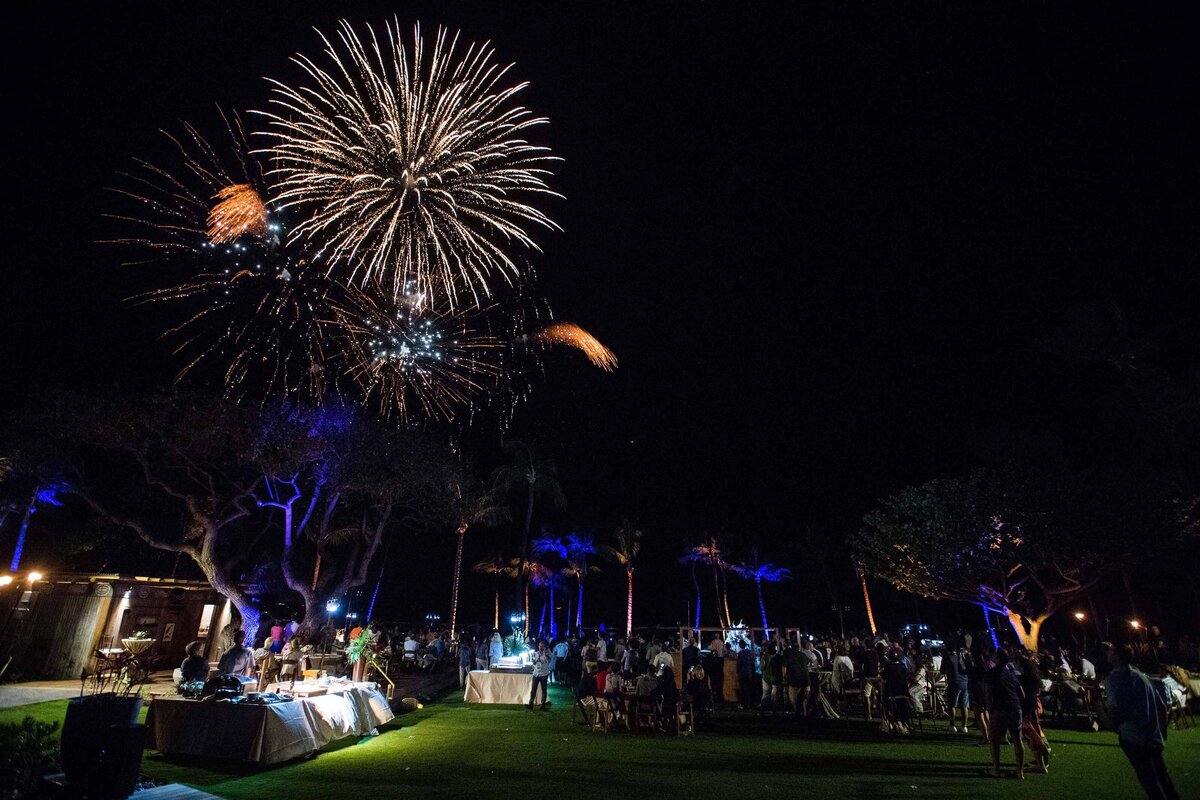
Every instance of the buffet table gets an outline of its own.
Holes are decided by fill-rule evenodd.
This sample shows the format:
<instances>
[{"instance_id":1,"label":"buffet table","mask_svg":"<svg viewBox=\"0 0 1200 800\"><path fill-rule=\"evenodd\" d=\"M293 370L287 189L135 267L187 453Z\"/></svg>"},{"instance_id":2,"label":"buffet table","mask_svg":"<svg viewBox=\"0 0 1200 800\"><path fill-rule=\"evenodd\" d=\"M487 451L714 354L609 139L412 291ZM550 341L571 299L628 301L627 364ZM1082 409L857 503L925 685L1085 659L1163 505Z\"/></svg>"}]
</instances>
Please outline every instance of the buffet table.
<instances>
[{"instance_id":1,"label":"buffet table","mask_svg":"<svg viewBox=\"0 0 1200 800\"><path fill-rule=\"evenodd\" d=\"M350 684L342 687L330 687L327 694L268 705L244 703L201 701L175 697L158 697L151 703L147 718L153 748L163 753L267 764L278 763L309 754L337 739L349 736L371 734L377 726L390 721L393 715L385 698L373 684Z\"/></svg>"},{"instance_id":2,"label":"buffet table","mask_svg":"<svg viewBox=\"0 0 1200 800\"><path fill-rule=\"evenodd\" d=\"M468 672L463 701L471 703L508 704L528 704L532 683L532 674L527 672L507 671L492 672L481 670Z\"/></svg>"}]
</instances>

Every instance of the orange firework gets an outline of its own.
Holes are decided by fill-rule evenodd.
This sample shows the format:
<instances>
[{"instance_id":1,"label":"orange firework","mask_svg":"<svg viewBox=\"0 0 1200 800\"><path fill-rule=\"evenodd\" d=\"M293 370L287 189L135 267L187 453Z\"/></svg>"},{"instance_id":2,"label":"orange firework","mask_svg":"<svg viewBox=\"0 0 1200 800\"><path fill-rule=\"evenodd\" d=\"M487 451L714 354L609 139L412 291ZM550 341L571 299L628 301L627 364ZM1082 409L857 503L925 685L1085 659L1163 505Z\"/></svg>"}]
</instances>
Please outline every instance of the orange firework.
<instances>
[{"instance_id":1,"label":"orange firework","mask_svg":"<svg viewBox=\"0 0 1200 800\"><path fill-rule=\"evenodd\" d=\"M250 184L234 184L220 189L213 199L218 201L208 214L208 237L214 244L222 244L231 242L246 234L262 237L266 235L268 228L267 209L259 195Z\"/></svg>"},{"instance_id":2,"label":"orange firework","mask_svg":"<svg viewBox=\"0 0 1200 800\"><path fill-rule=\"evenodd\" d=\"M558 345L572 347L583 352L594 365L610 373L617 365L617 359L614 353L602 344L591 334L579 326L572 323L557 322L546 326L533 335L535 339L545 345Z\"/></svg>"}]
</instances>

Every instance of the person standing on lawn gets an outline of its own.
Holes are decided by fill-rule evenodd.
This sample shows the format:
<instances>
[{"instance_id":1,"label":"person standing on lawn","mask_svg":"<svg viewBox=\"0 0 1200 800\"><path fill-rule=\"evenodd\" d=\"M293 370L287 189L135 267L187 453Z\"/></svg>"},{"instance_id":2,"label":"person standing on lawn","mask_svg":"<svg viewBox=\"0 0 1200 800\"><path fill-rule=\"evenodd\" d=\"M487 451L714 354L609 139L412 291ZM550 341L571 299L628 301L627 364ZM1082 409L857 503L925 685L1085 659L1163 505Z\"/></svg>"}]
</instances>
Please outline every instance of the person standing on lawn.
<instances>
[{"instance_id":1,"label":"person standing on lawn","mask_svg":"<svg viewBox=\"0 0 1200 800\"><path fill-rule=\"evenodd\" d=\"M1018 676L1013 666L1009 653L1003 648L996 653L996 664L987 673L985 678L991 703L989 710L990 725L988 733L992 758L991 777L1000 777L1000 749L1005 733L1009 735L1013 743L1016 765L1015 778L1024 779L1024 750L1021 739L1023 693Z\"/></svg>"},{"instance_id":2,"label":"person standing on lawn","mask_svg":"<svg viewBox=\"0 0 1200 800\"><path fill-rule=\"evenodd\" d=\"M530 698L526 710L532 710L539 684L542 692L541 710L546 711L549 705L547 691L547 685L551 669L551 655L545 640L538 640L538 648L532 655L532 678Z\"/></svg>"},{"instance_id":3,"label":"person standing on lawn","mask_svg":"<svg viewBox=\"0 0 1200 800\"><path fill-rule=\"evenodd\" d=\"M1113 668L1104 683L1109 718L1116 729L1119 742L1149 800L1180 800L1162 760L1167 730L1167 710L1160 694L1153 686L1147 676L1131 665L1135 653L1129 645L1116 646L1109 644L1107 660Z\"/></svg>"}]
</instances>

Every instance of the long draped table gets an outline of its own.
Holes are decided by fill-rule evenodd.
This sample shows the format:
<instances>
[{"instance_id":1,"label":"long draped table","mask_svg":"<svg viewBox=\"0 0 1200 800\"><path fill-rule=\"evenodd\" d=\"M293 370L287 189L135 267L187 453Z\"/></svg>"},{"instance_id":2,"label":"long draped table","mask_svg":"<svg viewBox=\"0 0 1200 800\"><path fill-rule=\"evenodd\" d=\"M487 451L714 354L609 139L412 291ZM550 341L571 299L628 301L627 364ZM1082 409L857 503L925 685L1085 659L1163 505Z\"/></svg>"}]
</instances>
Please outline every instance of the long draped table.
<instances>
[{"instance_id":1,"label":"long draped table","mask_svg":"<svg viewBox=\"0 0 1200 800\"><path fill-rule=\"evenodd\" d=\"M171 697L157 697L151 704L147 717L153 748L165 754L188 755L265 764L274 764L309 754L335 740L349 736L370 734L376 727L392 720L394 716L385 698L372 684L356 684L333 693L268 705L203 701Z\"/></svg>"},{"instance_id":2,"label":"long draped table","mask_svg":"<svg viewBox=\"0 0 1200 800\"><path fill-rule=\"evenodd\" d=\"M464 694L464 701L470 703L511 704L528 704L532 682L532 673L476 670L468 673Z\"/></svg>"}]
</instances>

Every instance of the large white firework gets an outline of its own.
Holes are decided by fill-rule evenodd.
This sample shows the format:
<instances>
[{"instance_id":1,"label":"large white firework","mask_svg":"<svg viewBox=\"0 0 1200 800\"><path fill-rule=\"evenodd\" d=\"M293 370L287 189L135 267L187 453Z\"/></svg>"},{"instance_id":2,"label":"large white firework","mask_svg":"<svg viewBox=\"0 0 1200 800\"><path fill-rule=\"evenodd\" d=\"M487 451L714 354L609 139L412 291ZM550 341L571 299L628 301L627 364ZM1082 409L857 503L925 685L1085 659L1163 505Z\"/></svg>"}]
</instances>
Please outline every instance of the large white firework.
<instances>
[{"instance_id":1,"label":"large white firework","mask_svg":"<svg viewBox=\"0 0 1200 800\"><path fill-rule=\"evenodd\" d=\"M519 270L507 251L514 246L538 249L528 230L558 227L544 212L526 202L552 192L548 187L550 151L523 138L528 129L548 122L512 101L527 84L503 85L508 68L495 63L490 43L467 45L459 58L458 36L440 28L428 48L417 25L411 47L401 43L399 21L385 25L382 38L370 26L362 38L349 23L341 21L335 43L321 33L330 65L325 69L301 54L293 58L310 80L294 87L273 80L272 111L262 112L276 141L268 150L279 190L272 200L281 208L301 206L303 219L291 234L323 252L328 268L350 281L386 286L399 297L412 284L429 297L444 297L451 308L492 295L488 283L498 277L510 283Z\"/></svg>"}]
</instances>

